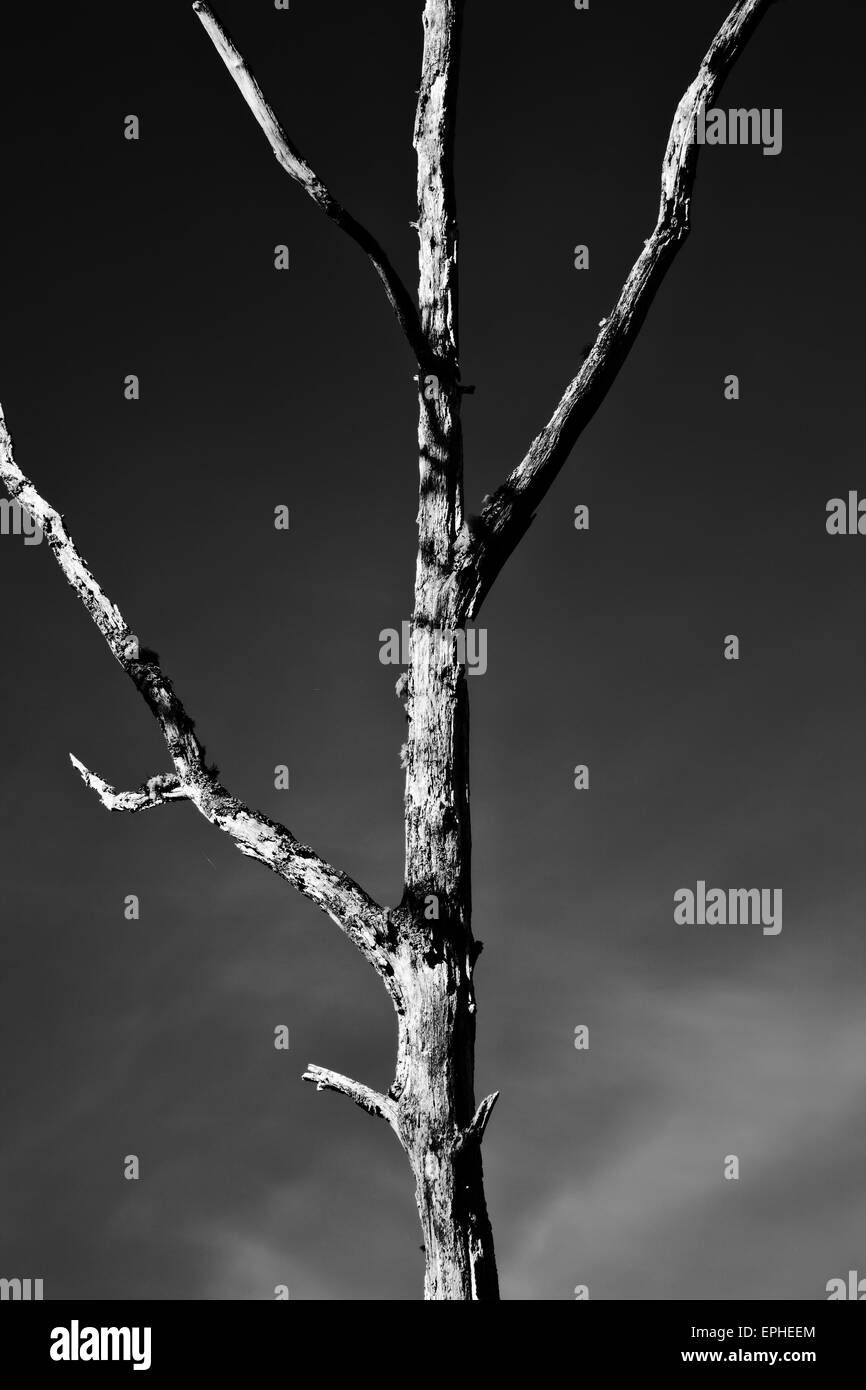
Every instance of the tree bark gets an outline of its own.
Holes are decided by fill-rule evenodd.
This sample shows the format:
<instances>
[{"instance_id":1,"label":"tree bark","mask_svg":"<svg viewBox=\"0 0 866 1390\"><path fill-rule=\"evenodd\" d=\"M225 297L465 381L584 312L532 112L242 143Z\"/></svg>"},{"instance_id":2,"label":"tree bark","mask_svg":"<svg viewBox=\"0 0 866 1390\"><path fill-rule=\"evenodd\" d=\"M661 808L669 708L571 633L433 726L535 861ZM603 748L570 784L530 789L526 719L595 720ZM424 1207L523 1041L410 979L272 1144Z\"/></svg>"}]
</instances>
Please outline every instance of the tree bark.
<instances>
[{"instance_id":1,"label":"tree bark","mask_svg":"<svg viewBox=\"0 0 866 1390\"><path fill-rule=\"evenodd\" d=\"M400 952L399 975L406 989L406 1009L399 1026L397 1130L413 1170L425 1252L425 1298L429 1300L465 1300L498 1299L498 1285L491 1228L484 1195L480 1143L492 1100L486 1103L476 1124L473 1089L475 1022L470 965L456 931L442 929L442 923L419 923L415 919Z\"/></svg>"},{"instance_id":2,"label":"tree bark","mask_svg":"<svg viewBox=\"0 0 866 1390\"><path fill-rule=\"evenodd\" d=\"M399 1023L396 1091L398 1132L413 1169L426 1258L425 1299L499 1299L491 1228L484 1197L480 1142L493 1101L485 1101L476 1119L474 1088L475 1004L472 976L477 950L471 933L471 842L469 800L469 708L465 666L459 661L461 616L454 602L454 545L463 521L463 457L457 321L457 233L453 173L453 149L463 0L425 0L424 47L414 137L418 163L419 303L422 331L433 355L430 366L419 363L419 486L418 541L406 710L409 723L406 750L405 831L405 887L399 915L395 977L404 1006Z\"/></svg>"}]
</instances>

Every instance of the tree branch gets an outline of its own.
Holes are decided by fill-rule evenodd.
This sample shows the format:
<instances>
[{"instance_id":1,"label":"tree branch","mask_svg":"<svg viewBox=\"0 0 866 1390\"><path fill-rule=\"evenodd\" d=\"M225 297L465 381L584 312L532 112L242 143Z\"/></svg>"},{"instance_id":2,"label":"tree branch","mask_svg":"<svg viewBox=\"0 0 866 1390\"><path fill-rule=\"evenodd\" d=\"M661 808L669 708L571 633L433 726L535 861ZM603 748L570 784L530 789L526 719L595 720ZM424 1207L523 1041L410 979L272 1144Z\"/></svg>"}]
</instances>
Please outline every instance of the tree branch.
<instances>
[{"instance_id":1,"label":"tree branch","mask_svg":"<svg viewBox=\"0 0 866 1390\"><path fill-rule=\"evenodd\" d=\"M737 0L706 54L697 76L680 100L672 125L662 165L660 206L657 223L633 267L609 318L603 319L593 347L566 390L547 425L533 441L525 457L489 499L471 533L465 525L458 540L455 570L459 607L464 621L475 616L499 571L531 523L535 511L582 432L606 396L624 362L667 271L690 229L690 205L700 147L692 141L696 112L712 102L772 0Z\"/></svg>"},{"instance_id":2,"label":"tree branch","mask_svg":"<svg viewBox=\"0 0 866 1390\"><path fill-rule=\"evenodd\" d=\"M341 1074L311 1064L301 1079L314 1083L319 1091L327 1089L335 1091L347 1096L357 1105L370 1114L387 1120L393 1129L398 1133L397 1116L397 1106L393 1100L358 1082Z\"/></svg>"},{"instance_id":3,"label":"tree branch","mask_svg":"<svg viewBox=\"0 0 866 1390\"><path fill-rule=\"evenodd\" d=\"M195 728L153 652L142 649L119 610L103 593L67 531L62 517L42 497L14 461L12 441L0 405L0 477L10 495L37 521L59 566L106 641L114 657L138 689L161 728L176 775L164 774L169 782L164 794L118 793L73 757L73 765L110 810L136 811L168 799L188 798L206 819L230 836L242 853L265 864L323 910L334 920L379 973L399 1012L403 1007L393 968L384 910L352 879L319 857L312 849L298 842L288 829L240 803L219 783L215 770L207 765Z\"/></svg>"},{"instance_id":4,"label":"tree branch","mask_svg":"<svg viewBox=\"0 0 866 1390\"><path fill-rule=\"evenodd\" d=\"M374 236L353 217L333 196L325 184L318 178L285 132L230 37L210 7L202 0L195 0L192 6L255 118L264 132L280 165L336 225L354 240L369 258L384 287L387 298L419 365L432 371L436 365L432 360L415 305L384 250Z\"/></svg>"}]
</instances>

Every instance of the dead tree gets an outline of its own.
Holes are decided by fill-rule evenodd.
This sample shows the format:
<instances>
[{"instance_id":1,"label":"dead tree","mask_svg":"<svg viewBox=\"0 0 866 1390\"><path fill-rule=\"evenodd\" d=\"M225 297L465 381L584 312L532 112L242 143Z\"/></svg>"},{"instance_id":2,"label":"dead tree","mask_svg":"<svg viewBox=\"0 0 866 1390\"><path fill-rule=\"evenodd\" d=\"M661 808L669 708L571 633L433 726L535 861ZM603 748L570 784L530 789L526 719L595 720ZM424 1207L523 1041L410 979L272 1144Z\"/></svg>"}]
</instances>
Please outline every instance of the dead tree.
<instances>
[{"instance_id":1,"label":"dead tree","mask_svg":"<svg viewBox=\"0 0 866 1390\"><path fill-rule=\"evenodd\" d=\"M666 272L689 233L690 205L699 150L691 135L698 110L709 106L772 0L736 0L676 110L662 164L659 214L613 308L545 426L475 519L464 516L460 375L457 302L457 225L453 169L459 52L464 0L424 0L423 58L414 134L417 163L419 274L417 307L378 241L339 203L289 139L232 41L208 5L197 0L193 8L265 134L281 167L370 258L408 343L415 363L419 409L419 480L418 541L408 678L400 682L408 723L405 763L405 884L400 904L386 909L282 826L242 804L221 784L156 654L140 648L131 628L88 570L61 517L18 468L0 411L0 474L10 495L38 522L64 575L161 727L173 770L151 778L137 791L118 792L73 757L73 765L108 810L131 813L185 800L233 840L242 853L265 864L325 911L365 956L382 980L396 1012L398 1034L396 1074L387 1094L312 1064L303 1079L342 1094L391 1125L413 1168L426 1257L425 1298L446 1300L498 1299L498 1279L482 1180L481 1142L498 1092L476 1104L474 1093L475 1000L473 974L479 949L471 929L467 679L458 637L478 615L482 602L580 435L614 382Z\"/></svg>"}]
</instances>

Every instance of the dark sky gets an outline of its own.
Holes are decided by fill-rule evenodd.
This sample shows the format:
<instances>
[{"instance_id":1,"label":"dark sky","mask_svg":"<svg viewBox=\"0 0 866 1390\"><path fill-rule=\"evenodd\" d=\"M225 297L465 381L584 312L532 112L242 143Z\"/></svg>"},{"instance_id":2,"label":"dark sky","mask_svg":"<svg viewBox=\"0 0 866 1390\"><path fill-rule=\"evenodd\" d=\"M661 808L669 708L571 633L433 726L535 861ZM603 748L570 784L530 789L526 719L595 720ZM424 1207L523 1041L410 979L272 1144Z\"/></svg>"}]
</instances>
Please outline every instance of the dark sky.
<instances>
[{"instance_id":1,"label":"dark sky","mask_svg":"<svg viewBox=\"0 0 866 1390\"><path fill-rule=\"evenodd\" d=\"M866 723L863 705L866 538L826 535L826 500L866 486L862 419L863 5L782 0L762 22L721 95L722 106L783 108L783 150L705 149L693 201L693 227L623 371L484 607L489 670L472 681L475 933L480 937L478 1091L503 1093L485 1139L485 1167L504 1298L568 1300L579 1282L597 1299L823 1298L827 1279L866 1267ZM3 16L0 394L22 468L61 512L104 589L163 662L230 788L356 876L383 904L399 901L402 869L402 715L377 635L410 615L417 477L414 366L368 262L282 172L188 4L17 7ZM5 618L0 703L3 917L0 939L0 1276L43 1277L46 1297L263 1299L285 1282L296 1299L418 1299L423 1261L408 1164L388 1128L299 1080L310 1061L386 1089L394 1064L394 1014L379 981L332 923L184 806L110 817L69 767L69 751L119 788L168 768L158 729L44 547L2 536L0 568ZM727 9L726 0L593 0L587 14L563 0L521 5L467 4L458 141L463 378L478 388L465 402L467 506L475 512L544 424L655 221L661 158L674 109ZM415 268L413 117L421 48L420 3L220 1L219 11L291 136L338 197L381 238L410 284ZM696 883L784 889L784 930L674 924L672 894ZM590 764L590 791L572 790L575 763ZM141 376L141 401L123 400L125 374ZM290 245L291 270L273 270L274 244ZM590 271L573 269L574 244L590 245ZM125 1154L140 1156L141 1181L123 1180ZM572 529L576 504L590 505L590 532ZM291 767L291 791L273 789L275 764ZM128 893L141 896L141 922L123 920ZM725 374L739 374L741 400L723 400ZM272 528L278 503L291 507L290 533ZM727 633L740 635L740 661L722 659ZM279 1023L292 1030L288 1055L271 1045ZM723 1180L726 1154L739 1155L740 1181ZM122 138L128 113L141 120L140 142ZM590 1051L573 1048L578 1023L590 1025Z\"/></svg>"}]
</instances>

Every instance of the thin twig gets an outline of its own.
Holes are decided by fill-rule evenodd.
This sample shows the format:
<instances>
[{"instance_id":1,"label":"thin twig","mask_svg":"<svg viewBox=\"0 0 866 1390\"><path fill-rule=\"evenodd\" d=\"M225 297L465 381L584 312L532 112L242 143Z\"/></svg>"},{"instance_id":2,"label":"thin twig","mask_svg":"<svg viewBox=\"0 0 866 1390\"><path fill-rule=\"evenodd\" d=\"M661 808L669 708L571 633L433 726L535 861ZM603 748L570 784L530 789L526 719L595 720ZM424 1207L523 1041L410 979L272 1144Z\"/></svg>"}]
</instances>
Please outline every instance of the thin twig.
<instances>
[{"instance_id":1,"label":"thin twig","mask_svg":"<svg viewBox=\"0 0 866 1390\"><path fill-rule=\"evenodd\" d=\"M369 1087L341 1074L310 1064L302 1079L315 1084L318 1090L331 1090L347 1096L357 1105L372 1115L386 1120L397 1133L397 1107L394 1101Z\"/></svg>"}]
</instances>

